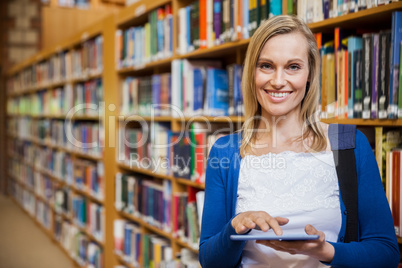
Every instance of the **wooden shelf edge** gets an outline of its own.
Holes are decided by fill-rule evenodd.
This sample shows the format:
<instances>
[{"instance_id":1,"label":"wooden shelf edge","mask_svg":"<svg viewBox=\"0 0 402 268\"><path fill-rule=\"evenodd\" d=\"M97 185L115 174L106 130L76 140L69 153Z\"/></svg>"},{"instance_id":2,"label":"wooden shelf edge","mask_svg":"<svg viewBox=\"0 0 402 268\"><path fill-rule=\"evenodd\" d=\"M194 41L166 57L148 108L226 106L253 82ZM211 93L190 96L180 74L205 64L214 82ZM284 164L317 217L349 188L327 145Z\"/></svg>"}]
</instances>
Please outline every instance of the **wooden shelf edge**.
<instances>
[{"instance_id":1,"label":"wooden shelf edge","mask_svg":"<svg viewBox=\"0 0 402 268\"><path fill-rule=\"evenodd\" d=\"M117 24L120 28L121 27L131 21L135 20L136 17L139 17L150 12L151 11L159 7L172 2L171 0L154 0L152 1L139 1L123 9L118 13L117 18Z\"/></svg>"},{"instance_id":2,"label":"wooden shelf edge","mask_svg":"<svg viewBox=\"0 0 402 268\"><path fill-rule=\"evenodd\" d=\"M138 66L134 66L118 68L117 72L122 75L125 74L129 74L141 71L149 70L156 67L164 66L168 66L172 63L171 62L176 58L170 57L169 58L161 59L160 60L152 61L146 64Z\"/></svg>"},{"instance_id":3,"label":"wooden shelf edge","mask_svg":"<svg viewBox=\"0 0 402 268\"><path fill-rule=\"evenodd\" d=\"M118 261L119 262L130 268L135 268L137 267L125 261L123 257L115 252L114 253L115 256Z\"/></svg>"},{"instance_id":4,"label":"wooden shelf edge","mask_svg":"<svg viewBox=\"0 0 402 268\"><path fill-rule=\"evenodd\" d=\"M150 170L133 167L130 167L129 165L119 162L121 161L116 161L121 169L128 170L134 172L139 173L150 176L156 178L173 181L175 178L171 176L167 175L159 174L154 172Z\"/></svg>"},{"instance_id":5,"label":"wooden shelf edge","mask_svg":"<svg viewBox=\"0 0 402 268\"><path fill-rule=\"evenodd\" d=\"M223 50L231 49L233 50L238 48L247 46L249 44L250 40L251 39L239 39L239 40L227 42L216 46L214 46L207 48L203 48L184 54L177 55L173 58L178 59L184 59L202 57L207 57L208 54L212 54Z\"/></svg>"},{"instance_id":6,"label":"wooden shelf edge","mask_svg":"<svg viewBox=\"0 0 402 268\"><path fill-rule=\"evenodd\" d=\"M164 231L146 222L142 219L135 216L126 212L121 211L117 211L120 216L126 219L133 221L159 235L171 240L174 240L174 238L171 234Z\"/></svg>"},{"instance_id":7,"label":"wooden shelf edge","mask_svg":"<svg viewBox=\"0 0 402 268\"><path fill-rule=\"evenodd\" d=\"M190 250L194 253L199 254L199 250L194 248L187 243L183 241L182 241L179 239L175 239L175 242L181 246L186 248Z\"/></svg>"},{"instance_id":8,"label":"wooden shelf edge","mask_svg":"<svg viewBox=\"0 0 402 268\"><path fill-rule=\"evenodd\" d=\"M119 121L125 121L129 122L134 121L167 122L204 122L215 123L236 122L244 122L245 120L243 116L211 116L197 115L190 117L184 117L162 116L146 116L135 114L128 114L126 115L119 115L118 118Z\"/></svg>"},{"instance_id":9,"label":"wooden shelf edge","mask_svg":"<svg viewBox=\"0 0 402 268\"><path fill-rule=\"evenodd\" d=\"M321 121L328 124L351 124L359 126L376 126L393 127L402 126L402 119L394 119L396 120L390 119L383 119L385 120L379 119L341 119L334 118L330 119L320 119L320 122Z\"/></svg>"},{"instance_id":10,"label":"wooden shelf edge","mask_svg":"<svg viewBox=\"0 0 402 268\"><path fill-rule=\"evenodd\" d=\"M193 181L191 181L187 179L180 178L176 178L176 181L181 184L182 184L196 188L203 190L205 189L205 184L200 184Z\"/></svg>"}]
</instances>

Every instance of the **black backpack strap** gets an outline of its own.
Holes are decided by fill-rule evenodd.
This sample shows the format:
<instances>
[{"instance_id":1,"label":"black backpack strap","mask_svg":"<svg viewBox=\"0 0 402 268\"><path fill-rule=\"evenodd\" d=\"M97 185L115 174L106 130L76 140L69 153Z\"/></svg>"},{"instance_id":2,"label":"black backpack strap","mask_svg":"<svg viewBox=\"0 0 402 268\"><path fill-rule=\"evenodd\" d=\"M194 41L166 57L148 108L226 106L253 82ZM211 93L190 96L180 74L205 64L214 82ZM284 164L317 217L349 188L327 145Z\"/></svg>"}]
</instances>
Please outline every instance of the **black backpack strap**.
<instances>
[{"instance_id":1,"label":"black backpack strap","mask_svg":"<svg viewBox=\"0 0 402 268\"><path fill-rule=\"evenodd\" d=\"M346 224L345 237L343 242L348 243L352 241L358 241L359 239L358 230L359 232L358 223L358 194L357 177L355 157L354 153L355 143L356 126L354 125L329 124L329 130L328 134L334 157L342 199L345 206L346 220Z\"/></svg>"}]
</instances>

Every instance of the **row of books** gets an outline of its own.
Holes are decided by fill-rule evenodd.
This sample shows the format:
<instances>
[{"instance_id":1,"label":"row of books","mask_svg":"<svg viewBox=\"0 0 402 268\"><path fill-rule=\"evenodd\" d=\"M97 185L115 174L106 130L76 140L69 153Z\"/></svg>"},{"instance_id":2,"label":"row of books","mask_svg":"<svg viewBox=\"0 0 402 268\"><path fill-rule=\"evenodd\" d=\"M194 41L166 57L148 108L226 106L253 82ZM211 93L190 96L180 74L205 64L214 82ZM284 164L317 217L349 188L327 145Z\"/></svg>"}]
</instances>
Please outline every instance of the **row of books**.
<instances>
[{"instance_id":1,"label":"row of books","mask_svg":"<svg viewBox=\"0 0 402 268\"><path fill-rule=\"evenodd\" d=\"M345 0L334 1L324 0L287 0L286 6L287 10L283 10L282 0L198 0L187 6L179 9L178 14L178 46L177 50L179 54L185 54L197 49L215 46L223 43L251 37L260 24L270 17L282 14L296 14L302 19L308 23L316 22L331 18L390 3L390 0L369 1Z\"/></svg>"},{"instance_id":2,"label":"row of books","mask_svg":"<svg viewBox=\"0 0 402 268\"><path fill-rule=\"evenodd\" d=\"M71 7L84 8L88 8L90 5L90 0L58 0L58 6L63 7Z\"/></svg>"},{"instance_id":3,"label":"row of books","mask_svg":"<svg viewBox=\"0 0 402 268\"><path fill-rule=\"evenodd\" d=\"M52 145L57 146L67 147L67 142L66 125L64 120L52 119L35 119L27 117L23 117L21 118L9 118L7 122L7 128L10 134L15 135L23 139L27 139L31 138L43 143ZM24 153L23 155L21 152L21 156L27 155Z\"/></svg>"},{"instance_id":4,"label":"row of books","mask_svg":"<svg viewBox=\"0 0 402 268\"><path fill-rule=\"evenodd\" d=\"M55 186L53 181L47 176L39 172L34 172L34 191L37 196L39 196L45 200L47 200L49 204L53 204L54 202L54 190Z\"/></svg>"},{"instance_id":5,"label":"row of books","mask_svg":"<svg viewBox=\"0 0 402 268\"><path fill-rule=\"evenodd\" d=\"M51 209L48 204L40 200L36 200L36 219L42 226L48 230L51 230L53 219L53 214Z\"/></svg>"},{"instance_id":6,"label":"row of books","mask_svg":"<svg viewBox=\"0 0 402 268\"><path fill-rule=\"evenodd\" d=\"M224 70L220 61L200 60L196 60L192 61L186 59L182 60L172 60L172 90L171 95L172 113L172 117L180 117L198 115L214 116L243 115L243 110L241 84L242 71L243 69L241 65L235 64L228 65Z\"/></svg>"},{"instance_id":7,"label":"row of books","mask_svg":"<svg viewBox=\"0 0 402 268\"><path fill-rule=\"evenodd\" d=\"M17 140L12 143L19 144L19 148L23 148L18 154L22 155L26 163L34 166L38 170L49 174L70 185L74 185L78 189L83 191L100 200L103 200L104 192L104 167L102 162L96 162L80 159L73 161L70 154L65 152L47 147L38 146L30 142ZM20 165L22 169L26 169L23 165ZM28 165L27 168L32 169ZM15 148L11 148L13 151Z\"/></svg>"},{"instance_id":8,"label":"row of books","mask_svg":"<svg viewBox=\"0 0 402 268\"><path fill-rule=\"evenodd\" d=\"M320 48L322 57L322 93L321 98L322 112L321 117L326 118L336 117L340 118L388 119L402 118L402 78L400 74L400 62L402 35L400 30L402 23L402 12L393 12L394 23L391 31L382 31L378 33L367 33L362 36L356 35L344 29L336 28L334 35L316 34L317 42Z\"/></svg>"},{"instance_id":9,"label":"row of books","mask_svg":"<svg viewBox=\"0 0 402 268\"><path fill-rule=\"evenodd\" d=\"M126 77L122 84L121 107L120 114L125 115L133 115L131 114L146 116L169 116L171 113L170 107L171 99L171 76L168 72L164 74L157 74L147 77L135 78L137 77Z\"/></svg>"},{"instance_id":10,"label":"row of books","mask_svg":"<svg viewBox=\"0 0 402 268\"><path fill-rule=\"evenodd\" d=\"M102 114L101 103L103 100L103 85L101 79L96 79L94 80L90 80L84 83L80 83L75 85L74 90L74 97L69 100L72 102L74 98L74 105L75 111L74 109L75 114L80 115L85 115L89 116L94 115L98 115Z\"/></svg>"},{"instance_id":11,"label":"row of books","mask_svg":"<svg viewBox=\"0 0 402 268\"><path fill-rule=\"evenodd\" d=\"M185 248L182 249L179 256L173 256L173 251L169 240L160 236L153 234L144 233L138 225L132 222L122 219L114 220L114 237L115 253L122 258L124 262L135 267L180 267L195 268L199 267L198 257L196 254ZM119 265L113 268L122 268L127 266Z\"/></svg>"},{"instance_id":12,"label":"row of books","mask_svg":"<svg viewBox=\"0 0 402 268\"><path fill-rule=\"evenodd\" d=\"M387 196L388 201L392 212L395 230L396 235L402 237L402 222L401 218L402 214L401 206L402 202L401 196L402 190L402 144L402 132L398 129L389 131L384 135L383 142L382 155L385 172L383 170L383 177L385 180L385 188Z\"/></svg>"},{"instance_id":13,"label":"row of books","mask_svg":"<svg viewBox=\"0 0 402 268\"><path fill-rule=\"evenodd\" d=\"M24 160L24 162L33 166L42 173L49 174L70 185L74 185L78 189L85 192L94 197L100 200L103 200L104 194L104 167L102 162L96 162L80 159L73 161L69 153L47 147L38 146L28 141L15 140L9 144L9 152L14 155ZM31 178L26 174L31 174L32 169L29 165L25 167L13 158L11 164L12 167L14 162L18 166L10 171L20 175L23 172L25 174L24 178ZM22 171L20 170L30 170L28 171Z\"/></svg>"},{"instance_id":14,"label":"row of books","mask_svg":"<svg viewBox=\"0 0 402 268\"><path fill-rule=\"evenodd\" d=\"M62 87L55 88L51 90L43 90L30 94L15 98L9 99L7 103L7 111L10 115L17 114L15 115L48 116L65 116L69 115L69 119L74 115L86 115L90 116L102 114L101 106L103 99L103 87L101 79L96 79L81 83L75 84L74 89L70 83Z\"/></svg>"},{"instance_id":15,"label":"row of books","mask_svg":"<svg viewBox=\"0 0 402 268\"><path fill-rule=\"evenodd\" d=\"M51 229L51 225L53 220L51 210L47 204L39 200L37 200L33 192L28 190L24 187L23 187L18 183L14 180L9 180L8 187L9 192L14 198L24 209L30 216L34 218L43 225L43 227L49 230Z\"/></svg>"},{"instance_id":16,"label":"row of books","mask_svg":"<svg viewBox=\"0 0 402 268\"><path fill-rule=\"evenodd\" d=\"M370 0L366 1L350 0L334 0L336 1L328 0L324 0L320 1L314 0L297 0L297 15L301 18L308 23L318 22L325 19L338 17L344 15L376 7L381 5L385 5L392 2L396 2L399 0Z\"/></svg>"},{"instance_id":17,"label":"row of books","mask_svg":"<svg viewBox=\"0 0 402 268\"><path fill-rule=\"evenodd\" d=\"M74 186L79 189L86 192L90 193L90 195L100 200L103 200L105 187L104 186L104 167L103 162L94 162L80 159L80 161L74 161L73 166Z\"/></svg>"},{"instance_id":18,"label":"row of books","mask_svg":"<svg viewBox=\"0 0 402 268\"><path fill-rule=\"evenodd\" d=\"M56 120L42 119L38 120L24 117L10 119L8 122L9 133L17 136L21 139L43 143L44 147L49 145L79 153L85 154L96 157L101 157L103 150L103 137L102 133L103 129L102 125L98 122L82 122L78 121L65 123L61 120Z\"/></svg>"},{"instance_id":19,"label":"row of books","mask_svg":"<svg viewBox=\"0 0 402 268\"><path fill-rule=\"evenodd\" d=\"M282 0L198 0L185 7L179 9L178 14L178 45L177 52L180 54L185 54L200 48L209 48L227 42L243 39L247 39L253 34L260 24L270 17L282 14ZM293 13L293 3L286 12Z\"/></svg>"},{"instance_id":20,"label":"row of books","mask_svg":"<svg viewBox=\"0 0 402 268\"><path fill-rule=\"evenodd\" d=\"M55 238L66 250L76 261L82 265L87 265L88 268L103 268L104 264L103 251L101 246L94 242L90 240L73 225L69 222L64 220L61 216L56 216L54 222L54 227L53 229Z\"/></svg>"},{"instance_id":21,"label":"row of books","mask_svg":"<svg viewBox=\"0 0 402 268\"><path fill-rule=\"evenodd\" d=\"M173 222L173 233L174 237L178 238L186 243L195 249L198 249L201 229L202 212L204 200L204 191L197 190L192 187L187 187L187 192L173 194L173 205L174 209Z\"/></svg>"},{"instance_id":22,"label":"row of books","mask_svg":"<svg viewBox=\"0 0 402 268\"><path fill-rule=\"evenodd\" d=\"M9 173L14 175L18 181L35 190L36 194L53 203L54 192L56 191L58 183L52 183L55 181L48 176L50 175L56 177L60 182L64 182L85 193L99 200L103 200L104 196L104 167L102 162L96 162L80 159L72 161L71 155L63 151L60 151L45 147L38 146L26 141L15 140L9 148L9 152L20 159L12 157L9 162ZM20 154L25 154L22 158Z\"/></svg>"},{"instance_id":23,"label":"row of books","mask_svg":"<svg viewBox=\"0 0 402 268\"><path fill-rule=\"evenodd\" d=\"M116 176L115 188L116 192L115 208L119 211L123 211L140 218L164 231L172 233L174 237L179 238L193 247L193 248L198 249L200 234L201 218L204 196L204 192L196 189L192 187L188 187L187 192L177 193L173 193L173 200L171 200L171 190L170 181L164 180L163 185L139 177L135 175L118 173ZM171 210L171 204L173 204L173 210Z\"/></svg>"},{"instance_id":24,"label":"row of books","mask_svg":"<svg viewBox=\"0 0 402 268\"><path fill-rule=\"evenodd\" d=\"M181 132L174 132L170 130L169 124L152 122L149 130L134 128L130 128L120 125L119 130L119 138L118 161L130 166L138 168L151 170L156 173L166 175L171 175L180 178L188 179L198 183L204 183L205 179L204 170L210 147L211 147L217 138L230 131L227 127L216 125L213 126L196 122L190 125L190 130Z\"/></svg>"},{"instance_id":25,"label":"row of books","mask_svg":"<svg viewBox=\"0 0 402 268\"><path fill-rule=\"evenodd\" d=\"M67 142L66 146L67 148L80 153L91 155L97 157L101 157L103 150L103 143L102 136L103 128L101 124L97 122L75 122L72 124L68 124L66 127Z\"/></svg>"},{"instance_id":26,"label":"row of books","mask_svg":"<svg viewBox=\"0 0 402 268\"><path fill-rule=\"evenodd\" d=\"M24 117L16 117L7 119L7 128L9 134L17 136L22 139L35 138L44 142L44 138L49 135L47 135L49 121L41 119L37 120L33 120L32 118Z\"/></svg>"},{"instance_id":27,"label":"row of books","mask_svg":"<svg viewBox=\"0 0 402 268\"><path fill-rule=\"evenodd\" d=\"M22 163L16 159L12 158L10 158L8 164L8 172L18 181L23 184L32 189L34 188L34 171L32 167L23 163Z\"/></svg>"},{"instance_id":28,"label":"row of books","mask_svg":"<svg viewBox=\"0 0 402 268\"><path fill-rule=\"evenodd\" d=\"M73 194L71 197L71 209L73 221L78 227L86 229L87 232L95 237L99 241L104 241L105 227L105 211L103 206L89 201L86 197L79 195Z\"/></svg>"},{"instance_id":29,"label":"row of books","mask_svg":"<svg viewBox=\"0 0 402 268\"><path fill-rule=\"evenodd\" d=\"M64 247L71 257L81 265L87 265L90 267L103 268L103 256L101 247L97 244L91 241L80 229L70 222L64 220L61 216L56 214L54 215L50 206L48 203L36 198L34 194L13 180L9 180L8 187L9 191L25 210L41 224L45 228L50 231L53 229L55 239ZM89 225L88 232L97 234L98 227L99 225L95 221L91 221L95 223ZM96 211L92 210L88 217L96 220Z\"/></svg>"},{"instance_id":30,"label":"row of books","mask_svg":"<svg viewBox=\"0 0 402 268\"><path fill-rule=\"evenodd\" d=\"M35 87L46 87L58 83L65 82L71 79L84 79L91 75L97 75L101 73L103 69L103 38L101 35L83 42L82 45L72 50L62 51L53 55L49 58L41 61L28 67L7 81L7 87L8 93L13 93Z\"/></svg>"},{"instance_id":31,"label":"row of books","mask_svg":"<svg viewBox=\"0 0 402 268\"><path fill-rule=\"evenodd\" d=\"M31 192L24 188L18 183L14 180L9 180L7 186L8 184L8 191L14 198L24 209L31 217L35 217L35 212L36 200L35 195Z\"/></svg>"},{"instance_id":32,"label":"row of books","mask_svg":"<svg viewBox=\"0 0 402 268\"><path fill-rule=\"evenodd\" d=\"M173 18L171 4L167 4L152 11L148 15L148 22L141 26L131 27L127 29L118 29L116 32L116 59L118 68L129 67L138 67L150 62L173 56Z\"/></svg>"},{"instance_id":33,"label":"row of books","mask_svg":"<svg viewBox=\"0 0 402 268\"><path fill-rule=\"evenodd\" d=\"M123 220L114 220L114 231L115 253L123 258L127 263L132 264L137 267L164 267L165 263L173 260L173 251L170 244L170 241L160 236L141 232L140 227L133 223Z\"/></svg>"},{"instance_id":34,"label":"row of books","mask_svg":"<svg viewBox=\"0 0 402 268\"><path fill-rule=\"evenodd\" d=\"M64 221L57 217L57 223L55 223L55 230L57 239L70 256L73 259L81 266L85 266L93 268L104 268L103 254L104 255L102 247L96 243L90 240L86 234L82 232L73 224L67 221Z\"/></svg>"},{"instance_id":35,"label":"row of books","mask_svg":"<svg viewBox=\"0 0 402 268\"><path fill-rule=\"evenodd\" d=\"M172 190L170 181L165 180L161 183L159 183L132 175L127 174L117 173L115 179L115 206L118 211L122 211L133 215L158 228L167 232L171 232L171 198Z\"/></svg>"}]
</instances>

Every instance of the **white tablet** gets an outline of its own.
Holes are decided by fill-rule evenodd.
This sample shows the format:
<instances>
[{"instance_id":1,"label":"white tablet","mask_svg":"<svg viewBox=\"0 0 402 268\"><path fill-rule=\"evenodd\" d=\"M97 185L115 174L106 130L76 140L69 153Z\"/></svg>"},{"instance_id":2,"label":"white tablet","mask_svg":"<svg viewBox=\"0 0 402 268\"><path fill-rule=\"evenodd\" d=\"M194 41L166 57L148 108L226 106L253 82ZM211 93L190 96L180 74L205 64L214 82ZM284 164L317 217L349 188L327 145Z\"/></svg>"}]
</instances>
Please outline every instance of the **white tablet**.
<instances>
[{"instance_id":1,"label":"white tablet","mask_svg":"<svg viewBox=\"0 0 402 268\"><path fill-rule=\"evenodd\" d=\"M278 236L274 234L245 234L241 235L232 235L230 236L231 240L237 240L241 241L252 240L272 240L287 241L306 240L314 240L319 238L319 235L298 234L284 234L280 236Z\"/></svg>"}]
</instances>

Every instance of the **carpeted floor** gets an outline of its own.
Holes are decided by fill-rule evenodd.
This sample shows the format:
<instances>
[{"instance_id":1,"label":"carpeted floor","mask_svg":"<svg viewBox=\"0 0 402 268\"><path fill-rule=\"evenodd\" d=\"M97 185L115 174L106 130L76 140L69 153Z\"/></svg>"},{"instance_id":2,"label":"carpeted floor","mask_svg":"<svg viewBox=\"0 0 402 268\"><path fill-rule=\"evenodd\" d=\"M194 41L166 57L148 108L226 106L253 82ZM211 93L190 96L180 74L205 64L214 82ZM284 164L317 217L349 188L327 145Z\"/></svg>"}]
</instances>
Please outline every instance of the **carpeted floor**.
<instances>
[{"instance_id":1,"label":"carpeted floor","mask_svg":"<svg viewBox=\"0 0 402 268\"><path fill-rule=\"evenodd\" d=\"M0 268L69 268L74 267L73 263L57 245L53 242L51 238L42 231L28 215L9 198L0 194Z\"/></svg>"}]
</instances>

